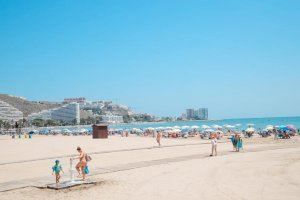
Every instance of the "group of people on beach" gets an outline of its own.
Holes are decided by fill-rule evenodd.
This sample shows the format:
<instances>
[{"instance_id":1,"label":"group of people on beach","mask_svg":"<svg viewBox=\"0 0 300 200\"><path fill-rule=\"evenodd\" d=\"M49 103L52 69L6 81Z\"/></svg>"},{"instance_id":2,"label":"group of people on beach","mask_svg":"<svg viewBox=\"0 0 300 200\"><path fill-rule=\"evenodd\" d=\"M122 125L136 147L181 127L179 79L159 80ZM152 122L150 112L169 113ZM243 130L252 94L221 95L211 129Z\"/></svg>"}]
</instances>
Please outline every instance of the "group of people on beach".
<instances>
[{"instance_id":1,"label":"group of people on beach","mask_svg":"<svg viewBox=\"0 0 300 200\"><path fill-rule=\"evenodd\" d=\"M241 148L242 150L243 148L243 142L241 137L240 134L234 133L236 134L232 134L230 138L231 141L233 146L233 150L239 152Z\"/></svg>"},{"instance_id":2,"label":"group of people on beach","mask_svg":"<svg viewBox=\"0 0 300 200\"><path fill-rule=\"evenodd\" d=\"M70 160L71 161L78 159L79 161L76 166L76 169L78 173L78 178L82 178L83 182L86 178L86 176L89 172L89 170L87 164L91 159L91 157L86 154L81 148L82 147L77 147L77 151L80 155L73 157L71 157ZM241 136L237 133L231 135L230 139L232 143L234 151L239 152L241 148L242 150L243 148L243 142ZM56 160L54 166L52 167L53 175L55 175L56 182L58 185L59 181L60 183L61 173L65 173L64 172L59 160ZM217 156L217 148L218 138L217 134L211 134L211 152L210 156ZM156 141L159 147L161 147L161 143L162 133L161 131L158 131L156 135Z\"/></svg>"},{"instance_id":3,"label":"group of people on beach","mask_svg":"<svg viewBox=\"0 0 300 200\"><path fill-rule=\"evenodd\" d=\"M231 141L233 146L233 150L237 152L239 152L242 148L243 150L243 141L240 134L236 133L234 134L232 134L230 138ZM216 134L212 134L211 137L211 146L212 144L211 152L210 156L215 156L213 155L217 156L217 136Z\"/></svg>"},{"instance_id":4,"label":"group of people on beach","mask_svg":"<svg viewBox=\"0 0 300 200\"><path fill-rule=\"evenodd\" d=\"M242 148L243 150L243 142L241 137L240 134L236 133L231 135L230 139L232 143L234 151L239 152ZM212 133L210 137L211 137L211 152L210 156L217 156L217 148L218 138L218 134L214 133ZM161 147L161 144L162 132L158 131L156 135L156 141L159 147Z\"/></svg>"},{"instance_id":5,"label":"group of people on beach","mask_svg":"<svg viewBox=\"0 0 300 200\"><path fill-rule=\"evenodd\" d=\"M82 147L77 147L77 151L79 154L78 156L72 157L71 156L70 161L72 161L78 159L79 161L76 165L76 167L75 167L78 173L78 178L82 178L83 182L86 178L86 176L89 172L89 169L87 164L91 159L91 157L84 152L81 148ZM52 168L52 174L55 175L56 182L58 185L59 181L60 183L61 173L65 173L64 172L59 160L57 160L56 159L55 164Z\"/></svg>"}]
</instances>

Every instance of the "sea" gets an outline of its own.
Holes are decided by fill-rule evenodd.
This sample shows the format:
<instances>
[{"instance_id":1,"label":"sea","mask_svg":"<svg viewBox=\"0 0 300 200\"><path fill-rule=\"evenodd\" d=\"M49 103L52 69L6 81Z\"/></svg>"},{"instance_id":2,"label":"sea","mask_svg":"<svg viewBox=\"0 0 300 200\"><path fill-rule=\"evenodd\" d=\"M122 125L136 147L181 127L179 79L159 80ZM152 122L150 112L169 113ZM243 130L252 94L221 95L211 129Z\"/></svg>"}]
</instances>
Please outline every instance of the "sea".
<instances>
[{"instance_id":1,"label":"sea","mask_svg":"<svg viewBox=\"0 0 300 200\"><path fill-rule=\"evenodd\" d=\"M248 128L249 124L258 130L263 129L268 125L278 126L283 125L287 125L291 124L297 127L298 128L300 128L300 117L271 117L269 118L251 118L229 119L216 120L194 121L185 121L163 122L154 122L140 123L118 124L112 124L108 126L112 129L130 129L134 128L145 129L150 127L155 128L161 127L188 126L199 126L206 125L210 126L214 125L218 125L222 126L226 125L230 125L235 127L234 129L240 130L244 130Z\"/></svg>"}]
</instances>

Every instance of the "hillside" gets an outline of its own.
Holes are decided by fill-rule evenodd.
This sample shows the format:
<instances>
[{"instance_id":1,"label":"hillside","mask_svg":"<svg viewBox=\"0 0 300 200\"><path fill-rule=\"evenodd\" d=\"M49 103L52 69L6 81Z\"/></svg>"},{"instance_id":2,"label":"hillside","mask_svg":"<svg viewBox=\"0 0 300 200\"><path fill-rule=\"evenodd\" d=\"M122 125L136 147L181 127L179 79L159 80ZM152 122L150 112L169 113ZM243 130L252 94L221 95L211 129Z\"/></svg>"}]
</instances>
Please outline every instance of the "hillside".
<instances>
[{"instance_id":1,"label":"hillside","mask_svg":"<svg viewBox=\"0 0 300 200\"><path fill-rule=\"evenodd\" d=\"M5 102L16 108L22 112L23 112L24 117L27 117L29 114L39 112L43 110L45 110L58 107L62 105L58 103L42 102L29 101L23 98L4 94L0 94L0 100Z\"/></svg>"},{"instance_id":2,"label":"hillside","mask_svg":"<svg viewBox=\"0 0 300 200\"><path fill-rule=\"evenodd\" d=\"M109 103L105 103L105 104L102 108L102 113L107 115L108 114L117 115L121 116L130 115L134 114L132 110L126 106L121 105L117 104Z\"/></svg>"}]
</instances>

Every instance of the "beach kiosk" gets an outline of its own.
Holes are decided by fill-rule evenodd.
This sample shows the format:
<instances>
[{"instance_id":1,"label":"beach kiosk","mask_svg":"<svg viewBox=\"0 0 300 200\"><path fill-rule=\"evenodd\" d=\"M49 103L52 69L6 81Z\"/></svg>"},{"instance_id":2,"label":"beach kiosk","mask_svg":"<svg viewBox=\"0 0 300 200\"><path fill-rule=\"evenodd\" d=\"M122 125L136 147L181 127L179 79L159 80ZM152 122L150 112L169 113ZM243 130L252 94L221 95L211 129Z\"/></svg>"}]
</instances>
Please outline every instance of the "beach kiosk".
<instances>
[{"instance_id":1,"label":"beach kiosk","mask_svg":"<svg viewBox=\"0 0 300 200\"><path fill-rule=\"evenodd\" d=\"M93 139L101 139L101 138L103 139L108 138L108 125L104 124L96 124L92 126L93 130Z\"/></svg>"}]
</instances>

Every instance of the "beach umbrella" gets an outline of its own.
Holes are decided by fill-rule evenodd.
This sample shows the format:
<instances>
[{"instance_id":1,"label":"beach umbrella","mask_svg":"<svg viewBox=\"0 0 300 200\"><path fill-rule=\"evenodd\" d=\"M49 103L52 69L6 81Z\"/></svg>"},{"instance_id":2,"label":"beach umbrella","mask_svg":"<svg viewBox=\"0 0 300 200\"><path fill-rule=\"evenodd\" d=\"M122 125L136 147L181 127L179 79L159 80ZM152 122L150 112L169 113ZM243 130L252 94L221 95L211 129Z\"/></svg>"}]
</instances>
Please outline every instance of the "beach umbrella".
<instances>
[{"instance_id":1,"label":"beach umbrella","mask_svg":"<svg viewBox=\"0 0 300 200\"><path fill-rule=\"evenodd\" d=\"M249 129L248 127L245 131L249 133L251 133L255 132L255 129L251 127Z\"/></svg>"},{"instance_id":2,"label":"beach umbrella","mask_svg":"<svg viewBox=\"0 0 300 200\"><path fill-rule=\"evenodd\" d=\"M180 129L180 126L175 126L172 128L176 129Z\"/></svg>"},{"instance_id":3,"label":"beach umbrella","mask_svg":"<svg viewBox=\"0 0 300 200\"><path fill-rule=\"evenodd\" d=\"M88 132L88 130L84 128L80 129L80 132L85 133L83 132ZM122 130L121 128L120 130Z\"/></svg>"},{"instance_id":4,"label":"beach umbrella","mask_svg":"<svg viewBox=\"0 0 300 200\"><path fill-rule=\"evenodd\" d=\"M275 127L271 125L267 125L265 129L268 130L273 130L274 128Z\"/></svg>"},{"instance_id":5,"label":"beach umbrella","mask_svg":"<svg viewBox=\"0 0 300 200\"><path fill-rule=\"evenodd\" d=\"M255 125L253 123L249 123L248 125L247 123L247 126L252 127Z\"/></svg>"},{"instance_id":6,"label":"beach umbrella","mask_svg":"<svg viewBox=\"0 0 300 200\"><path fill-rule=\"evenodd\" d=\"M168 130L174 129L171 127L166 127L163 129Z\"/></svg>"},{"instance_id":7,"label":"beach umbrella","mask_svg":"<svg viewBox=\"0 0 300 200\"><path fill-rule=\"evenodd\" d=\"M236 127L237 125L237 127L242 125L240 124L235 124Z\"/></svg>"},{"instance_id":8,"label":"beach umbrella","mask_svg":"<svg viewBox=\"0 0 300 200\"><path fill-rule=\"evenodd\" d=\"M182 126L181 129L189 129L191 127L187 126Z\"/></svg>"},{"instance_id":9,"label":"beach umbrella","mask_svg":"<svg viewBox=\"0 0 300 200\"><path fill-rule=\"evenodd\" d=\"M42 134L46 134L50 133L50 130L49 129L43 129L38 132Z\"/></svg>"},{"instance_id":10,"label":"beach umbrella","mask_svg":"<svg viewBox=\"0 0 300 200\"><path fill-rule=\"evenodd\" d=\"M163 127L158 127L154 129L158 130L163 130L165 128Z\"/></svg>"},{"instance_id":11,"label":"beach umbrella","mask_svg":"<svg viewBox=\"0 0 300 200\"><path fill-rule=\"evenodd\" d=\"M228 129L235 128L235 126L229 125L224 125L224 127Z\"/></svg>"},{"instance_id":12,"label":"beach umbrella","mask_svg":"<svg viewBox=\"0 0 300 200\"><path fill-rule=\"evenodd\" d=\"M204 129L210 129L211 127L207 125L202 125L201 128Z\"/></svg>"},{"instance_id":13,"label":"beach umbrella","mask_svg":"<svg viewBox=\"0 0 300 200\"><path fill-rule=\"evenodd\" d=\"M181 130L179 129L172 129L174 130L169 130L174 133L174 132L177 133L181 132Z\"/></svg>"},{"instance_id":14,"label":"beach umbrella","mask_svg":"<svg viewBox=\"0 0 300 200\"><path fill-rule=\"evenodd\" d=\"M213 125L212 127L216 129L222 129L222 126L218 125Z\"/></svg>"},{"instance_id":15,"label":"beach umbrella","mask_svg":"<svg viewBox=\"0 0 300 200\"><path fill-rule=\"evenodd\" d=\"M209 129L205 129L204 132L216 132L212 129L208 128Z\"/></svg>"},{"instance_id":16,"label":"beach umbrella","mask_svg":"<svg viewBox=\"0 0 300 200\"><path fill-rule=\"evenodd\" d=\"M294 125L290 124L286 126L288 127L287 128L292 131L296 131L297 129Z\"/></svg>"},{"instance_id":17,"label":"beach umbrella","mask_svg":"<svg viewBox=\"0 0 300 200\"><path fill-rule=\"evenodd\" d=\"M70 133L72 132L68 129L64 129L60 130L54 130L54 132L59 132L57 133L61 132L66 133Z\"/></svg>"},{"instance_id":18,"label":"beach umbrella","mask_svg":"<svg viewBox=\"0 0 300 200\"><path fill-rule=\"evenodd\" d=\"M191 129L199 129L199 126L195 126L197 125L193 126L192 125Z\"/></svg>"},{"instance_id":19,"label":"beach umbrella","mask_svg":"<svg viewBox=\"0 0 300 200\"><path fill-rule=\"evenodd\" d=\"M280 130L285 131L289 130L287 126L284 125L280 125L279 128Z\"/></svg>"},{"instance_id":20,"label":"beach umbrella","mask_svg":"<svg viewBox=\"0 0 300 200\"><path fill-rule=\"evenodd\" d=\"M181 129L181 132L186 133L190 132L189 131L189 129Z\"/></svg>"},{"instance_id":21,"label":"beach umbrella","mask_svg":"<svg viewBox=\"0 0 300 200\"><path fill-rule=\"evenodd\" d=\"M137 133L141 133L142 131L142 130L137 128L133 128L132 131L133 132Z\"/></svg>"},{"instance_id":22,"label":"beach umbrella","mask_svg":"<svg viewBox=\"0 0 300 200\"><path fill-rule=\"evenodd\" d=\"M155 130L153 127L149 127L147 128L145 129L151 131Z\"/></svg>"}]
</instances>

